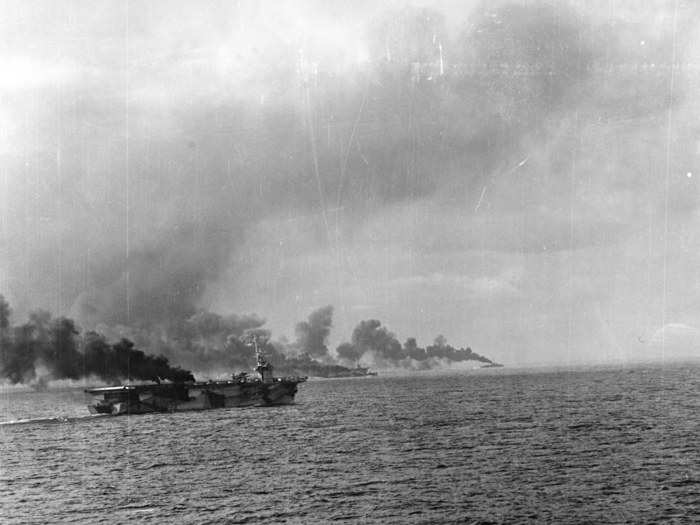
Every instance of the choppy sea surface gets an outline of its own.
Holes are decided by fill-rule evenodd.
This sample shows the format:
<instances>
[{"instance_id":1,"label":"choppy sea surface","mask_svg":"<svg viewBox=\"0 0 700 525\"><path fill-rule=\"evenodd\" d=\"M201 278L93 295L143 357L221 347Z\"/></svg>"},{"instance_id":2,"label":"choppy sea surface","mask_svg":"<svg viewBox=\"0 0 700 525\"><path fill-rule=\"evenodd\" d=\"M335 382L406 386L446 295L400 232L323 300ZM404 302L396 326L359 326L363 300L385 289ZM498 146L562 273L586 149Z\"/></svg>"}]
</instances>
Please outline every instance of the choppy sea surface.
<instances>
[{"instance_id":1,"label":"choppy sea surface","mask_svg":"<svg viewBox=\"0 0 700 525\"><path fill-rule=\"evenodd\" d=\"M34 392L4 391L0 396L0 518L2 524L59 523L401 523L700 523L700 366L696 365L565 371L519 371L495 369L449 375L423 375L311 381L301 385L296 405L286 407L208 410L200 412L88 418L82 391Z\"/></svg>"}]
</instances>

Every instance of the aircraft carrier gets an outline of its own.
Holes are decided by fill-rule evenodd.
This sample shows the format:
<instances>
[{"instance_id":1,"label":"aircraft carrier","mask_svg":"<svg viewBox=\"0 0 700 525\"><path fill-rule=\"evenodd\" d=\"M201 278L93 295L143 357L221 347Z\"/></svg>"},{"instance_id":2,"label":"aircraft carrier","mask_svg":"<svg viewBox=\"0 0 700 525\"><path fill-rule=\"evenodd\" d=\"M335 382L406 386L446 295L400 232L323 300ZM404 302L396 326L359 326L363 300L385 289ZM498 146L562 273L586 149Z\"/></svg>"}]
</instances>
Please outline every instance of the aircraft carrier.
<instances>
[{"instance_id":1,"label":"aircraft carrier","mask_svg":"<svg viewBox=\"0 0 700 525\"><path fill-rule=\"evenodd\" d=\"M273 368L258 347L257 342L253 340L257 359L256 376L250 377L246 372L234 375L230 380L219 381L146 384L129 384L116 386L89 388L84 391L94 398L87 408L94 414L108 414L115 415L181 411L236 407L286 405L293 404L298 384L307 380L307 377L274 377Z\"/></svg>"}]
</instances>

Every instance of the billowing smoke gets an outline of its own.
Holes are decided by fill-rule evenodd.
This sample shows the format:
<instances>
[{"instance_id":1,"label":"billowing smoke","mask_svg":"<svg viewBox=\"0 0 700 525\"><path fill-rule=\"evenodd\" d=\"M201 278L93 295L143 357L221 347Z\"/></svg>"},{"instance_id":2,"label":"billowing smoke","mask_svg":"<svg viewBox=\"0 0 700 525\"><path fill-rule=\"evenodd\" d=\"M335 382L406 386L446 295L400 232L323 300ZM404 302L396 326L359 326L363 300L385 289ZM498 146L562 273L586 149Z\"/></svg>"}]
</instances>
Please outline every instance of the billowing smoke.
<instances>
[{"instance_id":1,"label":"billowing smoke","mask_svg":"<svg viewBox=\"0 0 700 525\"><path fill-rule=\"evenodd\" d=\"M366 19L363 39L368 59L359 68L320 53L303 55L294 39L261 46L249 83L226 88L214 97L198 83L183 83L184 105L175 91L171 102L179 111L159 113L149 100L130 100L130 122L122 122L123 107L105 107L92 94L85 94L81 108L64 107L66 96L56 106L72 116L59 119L64 133L57 181L16 196L19 202L48 200L36 217L39 230L47 220L62 224L55 237L34 244L23 226L15 230L32 267L49 282L56 277L53 263L61 266L60 308L69 310L83 325L93 327L100 323L142 326L180 322L195 314L206 291L235 261L236 249L252 226L271 214L319 213L329 220L326 208L342 205L348 217L364 217L393 202L424 197L453 182L470 186L476 173L486 173L503 160L503 149L514 151L524 131L530 132L563 102L585 74L593 54L583 32L585 26L572 10L562 7L507 6L477 10L467 26L448 31L444 16L439 10L407 8ZM10 165L20 179L35 175L47 180L57 154L48 150L29 165L23 162ZM131 72L132 94L147 93L153 81L171 82L141 65L124 64ZM9 266L11 291L24 304L34 302L20 266ZM171 76L191 72L190 57L182 56L181 61L161 65ZM99 144L115 144L126 128L129 143L104 152ZM513 83L511 68L524 67L522 78ZM209 36L226 42L227 27L219 27L220 33ZM467 158L470 169L465 175L459 167ZM136 47L149 33L131 39ZM76 190L66 194L56 191L69 186ZM350 144L344 135L355 127ZM242 13L229 13L234 21Z\"/></svg>"},{"instance_id":2,"label":"billowing smoke","mask_svg":"<svg viewBox=\"0 0 700 525\"><path fill-rule=\"evenodd\" d=\"M398 340L392 332L382 325L380 321L372 319L361 321L355 328L352 335L352 342L340 344L336 351L342 363L355 367L364 358L380 366L404 366L413 368L411 360L419 363L421 368L430 368L436 360L443 360L447 362L475 361L486 364L494 364L491 360L472 351L470 347L457 349L448 344L446 338L441 335L437 336L433 344L423 348L419 347L415 338L409 337L402 346Z\"/></svg>"},{"instance_id":3,"label":"billowing smoke","mask_svg":"<svg viewBox=\"0 0 700 525\"><path fill-rule=\"evenodd\" d=\"M307 354L313 358L322 358L328 355L328 348L326 344L332 328L333 307L329 305L316 310L310 314L307 321L299 322L296 326L296 345L301 353Z\"/></svg>"},{"instance_id":4,"label":"billowing smoke","mask_svg":"<svg viewBox=\"0 0 700 525\"><path fill-rule=\"evenodd\" d=\"M147 355L142 351L135 348L134 343L127 339L122 339L118 342L110 345L103 336L94 332L88 332L84 339L82 355L83 365L80 371L83 376L95 375L108 381L113 382L123 379L156 381L165 380L176 382L195 380L192 373L179 367L170 366L168 359L161 355Z\"/></svg>"},{"instance_id":5,"label":"billowing smoke","mask_svg":"<svg viewBox=\"0 0 700 525\"><path fill-rule=\"evenodd\" d=\"M4 297L0 296L0 377L14 383L43 384L50 379L98 378L113 384L122 380L173 381L194 380L192 373L177 366L170 366L170 360L211 377L228 375L234 371L250 371L255 365L255 354L251 342L253 338L280 374L327 376L346 375L351 371L343 366L358 367L362 361L381 367L431 368L438 360L453 362L471 360L487 364L492 362L468 349L456 349L448 345L444 337L439 336L431 346L420 348L412 337L402 346L392 333L375 320L361 321L353 331L351 343L343 343L336 349L337 359L329 353L327 342L332 324L333 306L326 306L313 311L306 320L297 324L297 341L290 343L284 340L273 341L270 331L263 327L265 320L255 315L223 316L210 312L200 311L188 318L176 332L160 333L125 328L130 338L120 337L118 329L108 336L92 330L82 334L72 319L64 317L54 318L47 311L32 312L27 322L13 327L10 322L11 309ZM146 348L147 353L136 347Z\"/></svg>"},{"instance_id":6,"label":"billowing smoke","mask_svg":"<svg viewBox=\"0 0 700 525\"><path fill-rule=\"evenodd\" d=\"M376 299L378 274L392 252L412 259L399 283L414 296L436 296L427 277L443 270L443 260L470 259L452 270L459 284L447 301L434 300L436 316L451 314L453 300L469 294L463 316L449 326L467 326L471 314L491 318L508 307L509 341L500 323L478 323L481 341L502 341L504 352L533 331L523 315L551 318L552 333L537 334L552 343L575 340L572 317L578 316L580 338L587 349L593 333L610 338L608 326L591 326L602 306L616 312L630 311L629 324L652 317L657 289L621 308L608 297L611 282L577 282L576 267L621 260L617 253L594 254L580 264L546 260L556 268L522 259L531 254L606 245L649 231L637 254L659 243L658 232L644 225L660 225L662 204L678 213L692 216L699 203L688 167L696 155L696 134L688 116L664 124L658 117L683 103L688 80L679 72L669 88L670 57L681 62L695 34L696 8L683 3L676 24L669 5L604 8L598 3L472 2L380 12L370 4L219 2L214 10L175 1L126 11L117 2L96 14L79 2L55 10L18 7L4 14L5 43L0 56L17 65L0 84L3 121L8 122L0 147L2 170L0 286L23 315L36 305L72 317L85 328L132 331L136 345L197 365L239 360L238 329L212 317L213 327L194 327L203 308L225 311L259 310L290 325L290 305L314 285L322 301L345 313ZM408 352L387 330L368 321L364 329L378 341L352 341L339 352L350 363L369 353L392 363ZM499 255L500 270L522 265L523 282L481 286L489 276L477 273L470 257L475 249ZM322 318L299 330L297 343L311 356L327 356ZM367 316L386 318L406 332L414 318L408 301L380 304ZM671 177L666 194L657 174L664 168L684 174L681 183ZM564 285L551 277L568 275L566 305L551 305ZM308 262L301 280L284 273L298 260ZM363 252L355 244L370 223L371 250ZM252 302L263 294L280 311L272 313ZM496 290L505 290L506 304L487 303ZM367 276L353 258L367 256ZM376 222L387 223L387 235L377 235ZM400 216L397 205L417 212ZM324 270L310 275L315 260ZM86 38L66 38L77 31ZM351 298L336 290L357 292Z\"/></svg>"},{"instance_id":7,"label":"billowing smoke","mask_svg":"<svg viewBox=\"0 0 700 525\"><path fill-rule=\"evenodd\" d=\"M146 330L132 331L128 334L143 347L166 356L173 362L194 370L207 377L223 377L234 371L250 371L255 365L255 355L250 341L255 338L258 345L275 367L277 374L324 376L343 375L349 371L344 367L354 368L362 364L380 367L397 367L411 369L427 369L440 364L468 361L485 364L493 362L469 349L457 349L450 346L442 335L435 339L435 343L425 348L419 348L414 338L409 338L403 346L378 320L361 321L352 333L351 343L342 343L334 353L329 351L328 342L333 324L333 307L329 305L313 310L306 320L296 324L296 341L290 342L283 338L274 338L270 330L264 327L266 320L254 314L225 316L202 310L190 317L176 329L154 335Z\"/></svg>"},{"instance_id":8,"label":"billowing smoke","mask_svg":"<svg viewBox=\"0 0 700 525\"><path fill-rule=\"evenodd\" d=\"M9 322L10 310L8 302L0 294L0 375L13 383L25 383L44 382L48 379L79 379L85 377L97 378L110 382L117 382L121 380L178 381L194 380L191 372L170 365L163 355L148 355L135 347L133 342L125 338L111 344L100 334L89 332L82 337L73 320L63 317L53 319L47 311L33 312L26 323L12 327ZM50 377L42 376L39 371L47 369Z\"/></svg>"},{"instance_id":9,"label":"billowing smoke","mask_svg":"<svg viewBox=\"0 0 700 525\"><path fill-rule=\"evenodd\" d=\"M270 332L263 327L265 320L253 314L245 315L230 315L224 316L205 310L199 310L179 323L166 323L148 327L134 328L125 328L124 332L116 331L111 336L129 335L140 347L149 349L151 353L164 355L171 361L185 367L210 376L217 375L234 370L250 370L255 362L254 352L248 342L252 335L263 341L270 340ZM111 332L107 326L104 332Z\"/></svg>"}]
</instances>

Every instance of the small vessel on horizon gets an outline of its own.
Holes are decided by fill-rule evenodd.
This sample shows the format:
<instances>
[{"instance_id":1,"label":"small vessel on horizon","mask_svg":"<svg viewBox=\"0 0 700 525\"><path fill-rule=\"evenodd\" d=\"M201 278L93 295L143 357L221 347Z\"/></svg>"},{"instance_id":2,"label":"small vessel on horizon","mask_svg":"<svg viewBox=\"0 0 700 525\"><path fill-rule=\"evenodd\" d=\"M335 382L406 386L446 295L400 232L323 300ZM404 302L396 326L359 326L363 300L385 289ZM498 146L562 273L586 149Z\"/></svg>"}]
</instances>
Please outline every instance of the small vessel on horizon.
<instances>
[{"instance_id":1,"label":"small vessel on horizon","mask_svg":"<svg viewBox=\"0 0 700 525\"><path fill-rule=\"evenodd\" d=\"M257 340L253 337L252 342L255 349L257 363L255 370L259 377L249 377L246 372L234 374L230 380L198 382L159 383L153 384L130 384L107 387L86 388L85 393L94 397L93 402L87 406L91 413L116 415L182 411L251 406L268 406L293 404L298 384L306 381L307 377L294 376L290 377L274 377L272 366L258 347Z\"/></svg>"}]
</instances>

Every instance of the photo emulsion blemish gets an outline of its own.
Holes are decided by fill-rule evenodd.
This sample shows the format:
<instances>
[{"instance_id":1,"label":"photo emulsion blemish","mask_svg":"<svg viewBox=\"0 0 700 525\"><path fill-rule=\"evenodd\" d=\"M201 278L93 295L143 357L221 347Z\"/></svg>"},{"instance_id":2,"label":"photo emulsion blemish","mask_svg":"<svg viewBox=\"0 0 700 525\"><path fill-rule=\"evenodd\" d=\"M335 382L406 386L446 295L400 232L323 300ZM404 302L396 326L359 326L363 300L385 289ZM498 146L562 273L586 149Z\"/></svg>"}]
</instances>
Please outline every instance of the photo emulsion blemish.
<instances>
[{"instance_id":1,"label":"photo emulsion blemish","mask_svg":"<svg viewBox=\"0 0 700 525\"><path fill-rule=\"evenodd\" d=\"M0 0L0 523L11 525L148 523L167 524L692 524L700 521L700 5L688 0L375 0Z\"/></svg>"}]
</instances>

